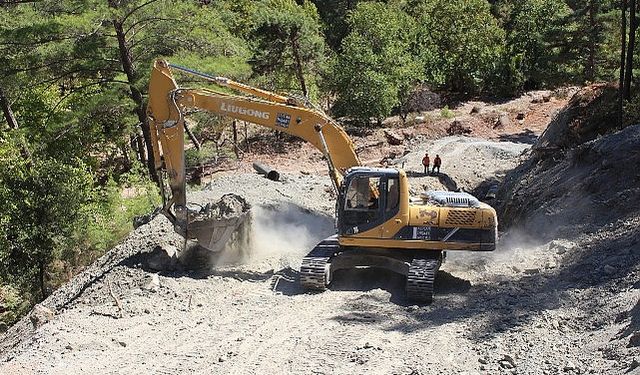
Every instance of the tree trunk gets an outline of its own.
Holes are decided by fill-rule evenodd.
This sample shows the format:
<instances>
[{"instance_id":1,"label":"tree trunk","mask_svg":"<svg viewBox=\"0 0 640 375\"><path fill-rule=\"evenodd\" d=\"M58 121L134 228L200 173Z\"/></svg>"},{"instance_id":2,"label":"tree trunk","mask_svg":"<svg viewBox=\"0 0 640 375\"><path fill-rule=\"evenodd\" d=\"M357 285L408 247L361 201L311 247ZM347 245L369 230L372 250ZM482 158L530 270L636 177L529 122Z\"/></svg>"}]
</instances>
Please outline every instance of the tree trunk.
<instances>
[{"instance_id":1,"label":"tree trunk","mask_svg":"<svg viewBox=\"0 0 640 375\"><path fill-rule=\"evenodd\" d=\"M13 130L17 130L19 126L16 118L11 107L11 104L4 91L0 86L0 105L3 111L5 119L9 126ZM26 142L24 136L20 135L21 150L20 151L23 157L30 162L32 157Z\"/></svg>"},{"instance_id":2,"label":"tree trunk","mask_svg":"<svg viewBox=\"0 0 640 375\"><path fill-rule=\"evenodd\" d=\"M233 140L234 148L234 152L237 158L239 157L238 140L237 121L235 120L233 120L232 124Z\"/></svg>"},{"instance_id":3,"label":"tree trunk","mask_svg":"<svg viewBox=\"0 0 640 375\"><path fill-rule=\"evenodd\" d=\"M597 39L598 33L596 21L597 10L596 7L596 0L590 0L588 5L589 21L589 25L590 29L588 34L589 36L588 53L587 60L584 72L585 72L585 80L592 82L595 80L595 70L597 50Z\"/></svg>"},{"instance_id":4,"label":"tree trunk","mask_svg":"<svg viewBox=\"0 0 640 375\"><path fill-rule=\"evenodd\" d=\"M243 121L244 127L244 134L246 150L249 152L251 152L251 146L249 141L248 134L247 122Z\"/></svg>"},{"instance_id":5,"label":"tree trunk","mask_svg":"<svg viewBox=\"0 0 640 375\"><path fill-rule=\"evenodd\" d=\"M621 0L621 45L620 66L619 83L618 106L618 120L619 126L623 126L624 116L624 84L625 70L626 48L626 16L627 0Z\"/></svg>"},{"instance_id":6,"label":"tree trunk","mask_svg":"<svg viewBox=\"0 0 640 375\"><path fill-rule=\"evenodd\" d=\"M196 149L199 151L201 150L201 144L194 134L193 133L188 125L187 121L185 119L184 124L184 128L186 132Z\"/></svg>"},{"instance_id":7,"label":"tree trunk","mask_svg":"<svg viewBox=\"0 0 640 375\"><path fill-rule=\"evenodd\" d=\"M47 296L45 285L45 267L46 267L45 263L41 260L39 263L38 268L38 281L42 300L44 300Z\"/></svg>"},{"instance_id":8,"label":"tree trunk","mask_svg":"<svg viewBox=\"0 0 640 375\"><path fill-rule=\"evenodd\" d=\"M139 133L138 129L136 129L135 140L136 138L138 156L141 163L146 164L147 160L146 155L147 155L145 146L144 137Z\"/></svg>"},{"instance_id":9,"label":"tree trunk","mask_svg":"<svg viewBox=\"0 0 640 375\"><path fill-rule=\"evenodd\" d=\"M150 128L147 119L143 96L139 89L135 86L137 79L137 75L132 61L132 57L127 45L123 24L116 20L112 21L118 42L120 58L121 64L129 82L130 94L130 98L135 102L135 111L141 126L147 151L147 164L150 176L153 181L159 183L159 178L155 166L154 155L152 151L153 147Z\"/></svg>"},{"instance_id":10,"label":"tree trunk","mask_svg":"<svg viewBox=\"0 0 640 375\"><path fill-rule=\"evenodd\" d=\"M122 152L123 161L123 165L126 172L128 172L131 170L132 164L128 147L127 143L124 143L120 148L121 154Z\"/></svg>"},{"instance_id":11,"label":"tree trunk","mask_svg":"<svg viewBox=\"0 0 640 375\"><path fill-rule=\"evenodd\" d=\"M308 98L308 92L304 75L303 67L299 49L300 49L298 42L298 32L293 32L290 36L291 45L294 58L295 62L295 72L301 87L304 96Z\"/></svg>"},{"instance_id":12,"label":"tree trunk","mask_svg":"<svg viewBox=\"0 0 640 375\"><path fill-rule=\"evenodd\" d=\"M630 15L629 32L629 36L627 49L626 54L626 61L624 83L624 97L627 101L631 99L631 87L633 67L633 59L635 43L635 36L638 25L637 26L636 9L636 0L630 0L629 3Z\"/></svg>"},{"instance_id":13,"label":"tree trunk","mask_svg":"<svg viewBox=\"0 0 640 375\"><path fill-rule=\"evenodd\" d=\"M8 99L5 94L4 90L0 86L0 105L2 108L5 118L10 128L14 130L18 128L18 124Z\"/></svg>"}]
</instances>

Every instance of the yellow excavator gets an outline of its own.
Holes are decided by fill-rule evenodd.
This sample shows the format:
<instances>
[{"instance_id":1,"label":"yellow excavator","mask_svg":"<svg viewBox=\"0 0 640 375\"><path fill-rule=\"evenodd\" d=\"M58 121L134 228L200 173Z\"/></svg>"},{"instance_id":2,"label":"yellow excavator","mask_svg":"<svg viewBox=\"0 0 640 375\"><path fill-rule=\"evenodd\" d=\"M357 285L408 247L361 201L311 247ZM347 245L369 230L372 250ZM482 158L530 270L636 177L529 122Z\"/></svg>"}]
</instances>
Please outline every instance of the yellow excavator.
<instances>
[{"instance_id":1,"label":"yellow excavator","mask_svg":"<svg viewBox=\"0 0 640 375\"><path fill-rule=\"evenodd\" d=\"M440 191L426 192L417 197L411 197L407 175L403 170L362 166L355 151L353 143L341 126L320 110L301 100L256 88L221 77L217 77L159 60L154 63L149 86L148 115L157 170L168 177L170 190L164 202L163 212L171 219L177 232L188 238L192 218L187 205L185 173L185 113L194 110L203 110L263 126L302 138L316 147L324 156L328 165L329 175L337 194L337 234L322 241L303 258L299 275L301 285L308 290L324 290L330 283L335 270L362 267L384 268L406 276L406 293L409 300L428 302L432 299L435 276L442 263L444 250L494 251L497 237L497 217L494 209L467 193ZM200 88L180 88L173 77L172 69L199 77L236 93Z\"/></svg>"}]
</instances>

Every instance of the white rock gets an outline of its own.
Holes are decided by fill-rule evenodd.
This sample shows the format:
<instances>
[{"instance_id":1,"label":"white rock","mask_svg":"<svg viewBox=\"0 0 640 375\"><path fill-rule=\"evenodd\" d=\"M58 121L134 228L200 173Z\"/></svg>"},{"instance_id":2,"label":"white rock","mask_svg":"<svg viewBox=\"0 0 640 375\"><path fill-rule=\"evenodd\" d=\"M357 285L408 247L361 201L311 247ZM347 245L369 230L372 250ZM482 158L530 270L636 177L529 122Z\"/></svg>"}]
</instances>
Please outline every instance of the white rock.
<instances>
[{"instance_id":1,"label":"white rock","mask_svg":"<svg viewBox=\"0 0 640 375\"><path fill-rule=\"evenodd\" d=\"M549 243L548 247L550 251L553 251L560 255L572 250L576 247L575 243L569 241L563 240L554 240Z\"/></svg>"},{"instance_id":2,"label":"white rock","mask_svg":"<svg viewBox=\"0 0 640 375\"><path fill-rule=\"evenodd\" d=\"M160 282L158 274L151 274L150 277L150 281L146 284L144 289L155 292L159 290L160 286Z\"/></svg>"}]
</instances>

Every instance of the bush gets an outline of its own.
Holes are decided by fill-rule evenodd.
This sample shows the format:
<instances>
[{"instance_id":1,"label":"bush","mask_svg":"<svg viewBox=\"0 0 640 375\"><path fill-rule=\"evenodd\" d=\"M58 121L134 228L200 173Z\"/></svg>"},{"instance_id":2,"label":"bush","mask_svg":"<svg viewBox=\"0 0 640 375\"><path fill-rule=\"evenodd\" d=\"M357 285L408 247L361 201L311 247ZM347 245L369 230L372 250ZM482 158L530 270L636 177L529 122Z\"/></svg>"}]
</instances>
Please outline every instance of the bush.
<instances>
[{"instance_id":1,"label":"bush","mask_svg":"<svg viewBox=\"0 0 640 375\"><path fill-rule=\"evenodd\" d=\"M446 119L450 119L455 117L455 113L446 106L442 108L440 112L441 117L445 118Z\"/></svg>"},{"instance_id":2,"label":"bush","mask_svg":"<svg viewBox=\"0 0 640 375\"><path fill-rule=\"evenodd\" d=\"M160 203L161 199L157 186L135 171L121 177L119 184L111 177L104 187L99 187L94 190L92 202L84 208L84 214L87 218L86 226L79 229L75 235L75 245L68 248L63 254L63 259L73 274L79 268L89 264L114 246L132 230L134 218L152 212Z\"/></svg>"},{"instance_id":3,"label":"bush","mask_svg":"<svg viewBox=\"0 0 640 375\"><path fill-rule=\"evenodd\" d=\"M0 333L2 333L5 329L13 324L31 308L31 302L28 295L20 293L13 287L9 285L0 285Z\"/></svg>"},{"instance_id":4,"label":"bush","mask_svg":"<svg viewBox=\"0 0 640 375\"><path fill-rule=\"evenodd\" d=\"M411 54L411 46L415 38L415 25L412 19L402 10L395 6L374 2L358 3L355 11L351 13L348 20L351 31L342 41L342 52L332 63L332 86L338 97L333 110L337 116L348 116L362 124L369 125L372 117L380 123L382 119L390 115L393 109L404 104L412 86L422 77L420 63Z\"/></svg>"},{"instance_id":5,"label":"bush","mask_svg":"<svg viewBox=\"0 0 640 375\"><path fill-rule=\"evenodd\" d=\"M217 156L216 151L212 144L208 143L209 144L204 144L200 150L195 149L197 148L192 148L185 151L185 159L186 167L189 168L195 167L215 160Z\"/></svg>"},{"instance_id":6,"label":"bush","mask_svg":"<svg viewBox=\"0 0 640 375\"><path fill-rule=\"evenodd\" d=\"M500 59L505 42L505 34L491 13L489 3L484 0L452 0L448 1L428 0L419 0L410 11L417 21L419 29L414 53L423 65L427 83L435 87L438 86L462 93L477 93L484 89L490 74L495 68L495 62Z\"/></svg>"}]
</instances>

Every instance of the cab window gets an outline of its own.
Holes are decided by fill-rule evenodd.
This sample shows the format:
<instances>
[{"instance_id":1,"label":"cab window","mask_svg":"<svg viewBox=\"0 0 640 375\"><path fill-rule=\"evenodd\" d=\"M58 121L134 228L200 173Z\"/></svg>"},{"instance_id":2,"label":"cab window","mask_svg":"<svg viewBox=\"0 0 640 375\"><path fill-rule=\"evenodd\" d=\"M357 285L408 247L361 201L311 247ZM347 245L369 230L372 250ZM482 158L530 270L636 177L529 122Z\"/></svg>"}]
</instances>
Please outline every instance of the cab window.
<instances>
[{"instance_id":1,"label":"cab window","mask_svg":"<svg viewBox=\"0 0 640 375\"><path fill-rule=\"evenodd\" d=\"M345 210L356 211L362 211L377 210L379 206L378 202L379 194L380 177L358 176L350 181L346 194Z\"/></svg>"}]
</instances>

